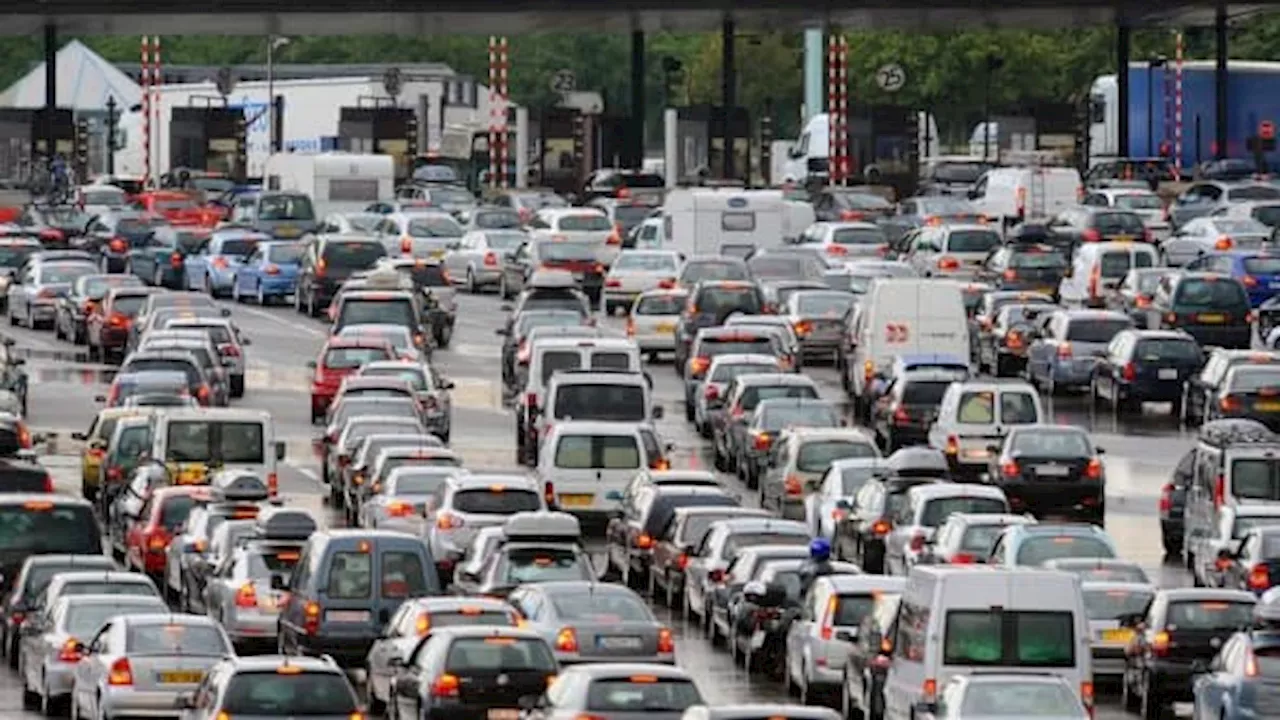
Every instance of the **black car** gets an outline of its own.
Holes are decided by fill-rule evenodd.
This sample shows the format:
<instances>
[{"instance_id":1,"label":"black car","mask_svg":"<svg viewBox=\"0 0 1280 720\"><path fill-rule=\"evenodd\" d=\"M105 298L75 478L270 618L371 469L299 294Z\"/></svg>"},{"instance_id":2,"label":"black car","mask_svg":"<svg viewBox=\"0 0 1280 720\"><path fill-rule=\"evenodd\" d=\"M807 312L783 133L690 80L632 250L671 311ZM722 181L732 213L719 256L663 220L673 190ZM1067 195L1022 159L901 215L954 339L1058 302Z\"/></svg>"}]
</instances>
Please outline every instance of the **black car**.
<instances>
[{"instance_id":1,"label":"black car","mask_svg":"<svg viewBox=\"0 0 1280 720\"><path fill-rule=\"evenodd\" d=\"M1194 449L1184 454L1174 469L1169 482L1162 486L1158 506L1161 530L1162 544L1166 556L1180 555L1183 551L1187 494L1194 475L1197 454Z\"/></svg>"},{"instance_id":2,"label":"black car","mask_svg":"<svg viewBox=\"0 0 1280 720\"><path fill-rule=\"evenodd\" d=\"M1245 349L1252 348L1254 317L1247 292L1241 281L1224 274L1197 272L1162 275L1149 307L1141 316L1139 327L1183 330L1205 346Z\"/></svg>"},{"instance_id":3,"label":"black car","mask_svg":"<svg viewBox=\"0 0 1280 720\"><path fill-rule=\"evenodd\" d=\"M25 207L15 223L28 234L35 236L43 247L52 249L67 248L84 235L89 219L81 209L72 205L50 205L32 204Z\"/></svg>"},{"instance_id":4,"label":"black car","mask_svg":"<svg viewBox=\"0 0 1280 720\"><path fill-rule=\"evenodd\" d=\"M885 539L892 530L892 518L905 501L908 489L915 486L937 482L938 478L890 476L869 481L860 488L851 511L837 523L833 545L834 555L843 560L854 562L867 573L884 574Z\"/></svg>"},{"instance_id":5,"label":"black car","mask_svg":"<svg viewBox=\"0 0 1280 720\"><path fill-rule=\"evenodd\" d=\"M128 267L132 251L147 245L155 231L166 224L164 220L141 211L131 210L118 210L94 217L86 226L86 244L101 254L100 262L104 273L123 273Z\"/></svg>"},{"instance_id":6,"label":"black car","mask_svg":"<svg viewBox=\"0 0 1280 720\"><path fill-rule=\"evenodd\" d=\"M1000 290L1009 290L1039 292L1056 299L1059 293L1059 286L1069 267L1067 256L1055 246L1044 244L1009 244L996 248L986 260L977 278Z\"/></svg>"},{"instance_id":7,"label":"black car","mask_svg":"<svg viewBox=\"0 0 1280 720\"><path fill-rule=\"evenodd\" d=\"M815 219L820 222L853 221L876 221L892 216L896 210L892 204L878 195L867 192L861 192L854 188L826 187L815 193L811 200L814 209Z\"/></svg>"},{"instance_id":8,"label":"black car","mask_svg":"<svg viewBox=\"0 0 1280 720\"><path fill-rule=\"evenodd\" d=\"M871 425L877 442L886 455L904 447L927 444L928 431L936 418L941 401L948 387L957 380L957 373L953 371L924 369L909 372L891 379L883 395L871 407Z\"/></svg>"},{"instance_id":9,"label":"black car","mask_svg":"<svg viewBox=\"0 0 1280 720\"><path fill-rule=\"evenodd\" d=\"M1049 518L1091 522L1102 526L1105 512L1105 475L1101 457L1103 450L1095 446L1087 432L1074 426L1031 425L1010 429L1001 447L990 447L992 458L989 472L990 482L1003 490L1013 511L1029 513L1039 519Z\"/></svg>"},{"instance_id":10,"label":"black car","mask_svg":"<svg viewBox=\"0 0 1280 720\"><path fill-rule=\"evenodd\" d=\"M141 285L140 281L134 276L121 274L96 274L79 277L73 284L67 295L58 298L55 309L54 332L57 339L67 340L77 345L86 344L86 320L95 307L104 300L109 290L116 287Z\"/></svg>"},{"instance_id":11,"label":"black car","mask_svg":"<svg viewBox=\"0 0 1280 720\"><path fill-rule=\"evenodd\" d=\"M691 293L689 301L681 315L676 329L674 365L677 373L683 376L692 344L699 330L723 325L729 315L737 313L748 315L764 313L767 302L759 283L745 281L706 281L698 284Z\"/></svg>"},{"instance_id":12,"label":"black car","mask_svg":"<svg viewBox=\"0 0 1280 720\"><path fill-rule=\"evenodd\" d=\"M7 594L23 563L29 556L48 554L103 555L102 531L89 500L51 493L0 493L0 541L6 549L0 557L0 592Z\"/></svg>"},{"instance_id":13,"label":"black car","mask_svg":"<svg viewBox=\"0 0 1280 720\"><path fill-rule=\"evenodd\" d=\"M302 241L303 251L295 295L295 309L315 317L327 308L343 283L354 275L370 269L387 254L384 244L375 239L358 238L330 235L310 236Z\"/></svg>"},{"instance_id":14,"label":"black car","mask_svg":"<svg viewBox=\"0 0 1280 720\"><path fill-rule=\"evenodd\" d=\"M1136 212L1108 207L1104 208L1080 206L1063 211L1049 223L1049 228L1055 237L1054 244L1074 247L1082 243L1093 243L1110 241L1123 242L1154 242L1141 217Z\"/></svg>"},{"instance_id":15,"label":"black car","mask_svg":"<svg viewBox=\"0 0 1280 720\"><path fill-rule=\"evenodd\" d=\"M1138 630L1126 649L1124 674L1122 680L1122 704L1129 712L1140 712L1143 718L1160 718L1175 702L1186 702L1192 699L1192 679L1196 667L1212 660L1222 645L1237 631L1252 626L1255 597L1249 592L1218 589L1167 589L1159 591L1144 616L1128 618L1121 624Z\"/></svg>"},{"instance_id":16,"label":"black car","mask_svg":"<svg viewBox=\"0 0 1280 720\"><path fill-rule=\"evenodd\" d=\"M1239 389L1242 380L1237 376L1248 368L1280 368L1280 352L1215 348L1210 351L1202 369L1186 381L1183 393L1183 422L1189 426L1197 425L1217 417L1239 417L1241 413L1231 410L1240 404L1237 399L1229 399L1233 388L1227 386L1230 381Z\"/></svg>"},{"instance_id":17,"label":"black car","mask_svg":"<svg viewBox=\"0 0 1280 720\"><path fill-rule=\"evenodd\" d=\"M1224 588L1243 590L1259 595L1280 583L1280 527L1256 527L1248 531L1236 547L1223 548L1219 552L1217 565Z\"/></svg>"},{"instance_id":18,"label":"black car","mask_svg":"<svg viewBox=\"0 0 1280 720\"><path fill-rule=\"evenodd\" d=\"M1113 340L1106 354L1098 360L1090 386L1090 396L1095 407L1105 398L1115 412L1139 412L1143 402L1173 402L1173 417L1180 417L1184 382L1202 366L1202 352L1195 339L1181 331L1159 330L1122 330Z\"/></svg>"}]
</instances>

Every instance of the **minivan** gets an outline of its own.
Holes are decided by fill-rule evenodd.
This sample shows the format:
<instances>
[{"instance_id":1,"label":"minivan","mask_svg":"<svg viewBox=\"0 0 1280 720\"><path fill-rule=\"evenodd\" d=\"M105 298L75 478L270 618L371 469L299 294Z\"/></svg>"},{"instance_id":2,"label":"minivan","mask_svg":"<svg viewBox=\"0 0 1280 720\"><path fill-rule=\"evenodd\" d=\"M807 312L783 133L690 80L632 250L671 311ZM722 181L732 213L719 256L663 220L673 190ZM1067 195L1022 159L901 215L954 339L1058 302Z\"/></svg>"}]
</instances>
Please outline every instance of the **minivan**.
<instances>
[{"instance_id":1,"label":"minivan","mask_svg":"<svg viewBox=\"0 0 1280 720\"><path fill-rule=\"evenodd\" d=\"M1194 549L1198 544L1195 540L1216 535L1219 510L1246 504L1267 504L1280 502L1280 483L1275 482L1280 473L1280 438L1255 421L1239 419L1226 419L1207 423L1201 428L1195 445L1192 475L1186 491L1183 546L1187 553L1187 567L1195 567Z\"/></svg>"},{"instance_id":2,"label":"minivan","mask_svg":"<svg viewBox=\"0 0 1280 720\"><path fill-rule=\"evenodd\" d=\"M1102 308L1106 307L1106 298L1118 288L1131 269L1153 268L1159 265L1156 252L1151 245L1143 243L1100 242L1081 244L1076 250L1072 264L1059 286L1059 296L1063 304Z\"/></svg>"},{"instance_id":3,"label":"minivan","mask_svg":"<svg viewBox=\"0 0 1280 720\"><path fill-rule=\"evenodd\" d=\"M152 425L150 457L163 463L174 484L202 482L214 468L244 470L265 479L274 498L278 488L277 464L285 457L285 444L275 439L274 424L270 413L264 410L221 408L171 408L168 412L155 414L151 419Z\"/></svg>"},{"instance_id":4,"label":"minivan","mask_svg":"<svg viewBox=\"0 0 1280 720\"><path fill-rule=\"evenodd\" d=\"M566 421L555 424L545 438L536 473L543 483L543 491L549 505L572 514L603 516L620 510L624 492L632 478L644 468L666 470L668 465L656 434L650 428L634 423L618 423L591 421Z\"/></svg>"},{"instance_id":5,"label":"minivan","mask_svg":"<svg viewBox=\"0 0 1280 720\"><path fill-rule=\"evenodd\" d=\"M1040 424L1046 417L1038 393L1030 384L1020 380L983 379L952 383L947 389L940 404L936 421L929 429L928 442L930 446L945 453L952 476L967 476L974 478L987 471L992 445L999 445L1010 427Z\"/></svg>"},{"instance_id":6,"label":"minivan","mask_svg":"<svg viewBox=\"0 0 1280 720\"><path fill-rule=\"evenodd\" d=\"M918 566L911 570L898 612L892 662L885 683L885 717L894 720L913 718L938 701L938 693L953 677L979 672L1050 674L1066 679L1086 707L1092 709L1094 698L1090 629L1079 578L1073 574L1033 569L1006 570L975 566L960 567Z\"/></svg>"},{"instance_id":7,"label":"minivan","mask_svg":"<svg viewBox=\"0 0 1280 720\"><path fill-rule=\"evenodd\" d=\"M385 530L341 529L318 532L309 537L287 587L286 604L280 613L279 642L281 651L290 655L330 655L343 667L362 667L372 645L403 601L409 598L444 594L425 542L409 534Z\"/></svg>"}]
</instances>

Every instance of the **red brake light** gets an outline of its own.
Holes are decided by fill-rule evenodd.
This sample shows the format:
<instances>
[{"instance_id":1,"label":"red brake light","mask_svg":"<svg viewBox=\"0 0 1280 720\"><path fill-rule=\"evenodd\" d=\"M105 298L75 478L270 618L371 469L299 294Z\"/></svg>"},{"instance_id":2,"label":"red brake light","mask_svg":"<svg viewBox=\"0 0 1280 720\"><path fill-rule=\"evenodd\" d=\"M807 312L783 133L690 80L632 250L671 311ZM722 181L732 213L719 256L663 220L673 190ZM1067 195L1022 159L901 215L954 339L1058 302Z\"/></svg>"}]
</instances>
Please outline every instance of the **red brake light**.
<instances>
[{"instance_id":1,"label":"red brake light","mask_svg":"<svg viewBox=\"0 0 1280 720\"><path fill-rule=\"evenodd\" d=\"M125 252L126 247L124 241L118 238L109 241L108 246L112 252L119 253Z\"/></svg>"},{"instance_id":2,"label":"red brake light","mask_svg":"<svg viewBox=\"0 0 1280 720\"><path fill-rule=\"evenodd\" d=\"M1213 495L1215 507L1220 507L1225 501L1225 477L1220 474L1215 478L1214 493Z\"/></svg>"},{"instance_id":3,"label":"red brake light","mask_svg":"<svg viewBox=\"0 0 1280 720\"><path fill-rule=\"evenodd\" d=\"M672 631L668 628L663 627L659 629L657 651L662 654L673 654L675 651L675 644Z\"/></svg>"},{"instance_id":4,"label":"red brake light","mask_svg":"<svg viewBox=\"0 0 1280 720\"><path fill-rule=\"evenodd\" d=\"M1153 638L1151 647L1154 654L1162 657L1167 655L1169 651L1171 642L1170 634L1164 630L1156 633Z\"/></svg>"},{"instance_id":5,"label":"red brake light","mask_svg":"<svg viewBox=\"0 0 1280 720\"><path fill-rule=\"evenodd\" d=\"M719 399L720 395L720 391L718 386L713 384L708 384L704 390L704 398L709 401L713 401Z\"/></svg>"},{"instance_id":6,"label":"red brake light","mask_svg":"<svg viewBox=\"0 0 1280 720\"><path fill-rule=\"evenodd\" d=\"M458 697L460 688L460 681L457 676L450 674L442 674L436 679L431 688L431 696L439 698L454 698Z\"/></svg>"},{"instance_id":7,"label":"red brake light","mask_svg":"<svg viewBox=\"0 0 1280 720\"><path fill-rule=\"evenodd\" d=\"M62 646L58 655L57 660L64 663L77 663L81 660L83 656L79 649L80 645L79 641L74 638L69 638Z\"/></svg>"},{"instance_id":8,"label":"red brake light","mask_svg":"<svg viewBox=\"0 0 1280 720\"><path fill-rule=\"evenodd\" d=\"M974 555L967 553L957 553L951 557L950 562L952 564L972 564L976 562L976 558Z\"/></svg>"},{"instance_id":9,"label":"red brake light","mask_svg":"<svg viewBox=\"0 0 1280 720\"><path fill-rule=\"evenodd\" d=\"M267 266L263 271L268 275L278 275L280 272L280 268L276 265L272 264Z\"/></svg>"},{"instance_id":10,"label":"red brake light","mask_svg":"<svg viewBox=\"0 0 1280 720\"><path fill-rule=\"evenodd\" d=\"M573 653L579 652L579 646L575 631L571 628L564 628L557 634L555 642L555 648L558 652Z\"/></svg>"},{"instance_id":11,"label":"red brake light","mask_svg":"<svg viewBox=\"0 0 1280 720\"><path fill-rule=\"evenodd\" d=\"M1264 564L1257 564L1251 570L1247 582L1249 589L1256 591L1263 591L1269 589L1271 586L1268 567Z\"/></svg>"},{"instance_id":12,"label":"red brake light","mask_svg":"<svg viewBox=\"0 0 1280 720\"><path fill-rule=\"evenodd\" d=\"M893 413L893 420L894 424L903 425L910 423L911 419L909 414L905 408L901 406L897 406Z\"/></svg>"},{"instance_id":13,"label":"red brake light","mask_svg":"<svg viewBox=\"0 0 1280 720\"><path fill-rule=\"evenodd\" d=\"M1130 382L1136 380L1136 366L1131 362L1125 365L1122 372L1123 379Z\"/></svg>"},{"instance_id":14,"label":"red brake light","mask_svg":"<svg viewBox=\"0 0 1280 720\"><path fill-rule=\"evenodd\" d=\"M240 586L237 592L235 603L237 607L246 608L252 608L257 607L258 603L255 585L249 581Z\"/></svg>"},{"instance_id":15,"label":"red brake light","mask_svg":"<svg viewBox=\"0 0 1280 720\"><path fill-rule=\"evenodd\" d=\"M1174 486L1171 484L1166 484L1162 487L1158 510L1162 512L1169 512L1172 508L1172 494L1174 490Z\"/></svg>"},{"instance_id":16,"label":"red brake light","mask_svg":"<svg viewBox=\"0 0 1280 720\"><path fill-rule=\"evenodd\" d=\"M1001 465L1001 472L1005 477L1014 478L1018 477L1021 473L1020 467L1016 461L1010 460Z\"/></svg>"},{"instance_id":17,"label":"red brake light","mask_svg":"<svg viewBox=\"0 0 1280 720\"><path fill-rule=\"evenodd\" d=\"M1081 235L1082 240L1086 242L1097 242L1101 241L1101 235L1099 231L1092 228L1090 228L1083 231Z\"/></svg>"},{"instance_id":18,"label":"red brake light","mask_svg":"<svg viewBox=\"0 0 1280 720\"><path fill-rule=\"evenodd\" d=\"M498 265L497 253L490 251L485 254L483 262L486 267L494 267Z\"/></svg>"}]
</instances>

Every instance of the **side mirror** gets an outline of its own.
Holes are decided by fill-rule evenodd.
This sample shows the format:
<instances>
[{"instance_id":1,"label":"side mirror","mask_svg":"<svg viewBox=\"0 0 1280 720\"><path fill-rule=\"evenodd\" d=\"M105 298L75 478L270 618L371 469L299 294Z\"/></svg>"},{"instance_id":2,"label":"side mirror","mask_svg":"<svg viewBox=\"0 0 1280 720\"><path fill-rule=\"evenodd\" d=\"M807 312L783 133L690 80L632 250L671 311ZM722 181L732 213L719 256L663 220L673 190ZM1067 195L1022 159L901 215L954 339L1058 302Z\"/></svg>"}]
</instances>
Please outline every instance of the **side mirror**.
<instances>
[{"instance_id":1,"label":"side mirror","mask_svg":"<svg viewBox=\"0 0 1280 720\"><path fill-rule=\"evenodd\" d=\"M306 363L306 367L310 369L316 369L317 365L316 361L312 360L314 361L309 361Z\"/></svg>"},{"instance_id":2,"label":"side mirror","mask_svg":"<svg viewBox=\"0 0 1280 720\"><path fill-rule=\"evenodd\" d=\"M494 331L494 335L505 337L510 335L510 331L505 328L499 328Z\"/></svg>"},{"instance_id":3,"label":"side mirror","mask_svg":"<svg viewBox=\"0 0 1280 720\"><path fill-rule=\"evenodd\" d=\"M652 410L652 416L655 420L664 418L664 410L663 406L659 405L655 405Z\"/></svg>"},{"instance_id":4,"label":"side mirror","mask_svg":"<svg viewBox=\"0 0 1280 720\"><path fill-rule=\"evenodd\" d=\"M275 456L278 461L285 459L287 452L287 447L285 441L275 441Z\"/></svg>"}]
</instances>

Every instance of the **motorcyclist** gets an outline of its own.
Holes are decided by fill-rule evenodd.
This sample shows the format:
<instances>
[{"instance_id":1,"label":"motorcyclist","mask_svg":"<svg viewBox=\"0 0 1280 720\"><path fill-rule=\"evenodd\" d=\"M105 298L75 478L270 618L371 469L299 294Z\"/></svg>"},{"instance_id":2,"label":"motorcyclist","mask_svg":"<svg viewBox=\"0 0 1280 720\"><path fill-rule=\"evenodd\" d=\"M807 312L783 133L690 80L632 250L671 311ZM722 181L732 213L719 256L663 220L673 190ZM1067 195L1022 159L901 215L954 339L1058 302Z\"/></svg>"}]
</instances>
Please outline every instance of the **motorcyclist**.
<instances>
[{"instance_id":1,"label":"motorcyclist","mask_svg":"<svg viewBox=\"0 0 1280 720\"><path fill-rule=\"evenodd\" d=\"M809 590L817 578L836 574L830 560L831 548L829 541L824 538L816 538L809 543L809 559L801 566L799 573L801 584L799 597L803 598L807 596Z\"/></svg>"}]
</instances>

